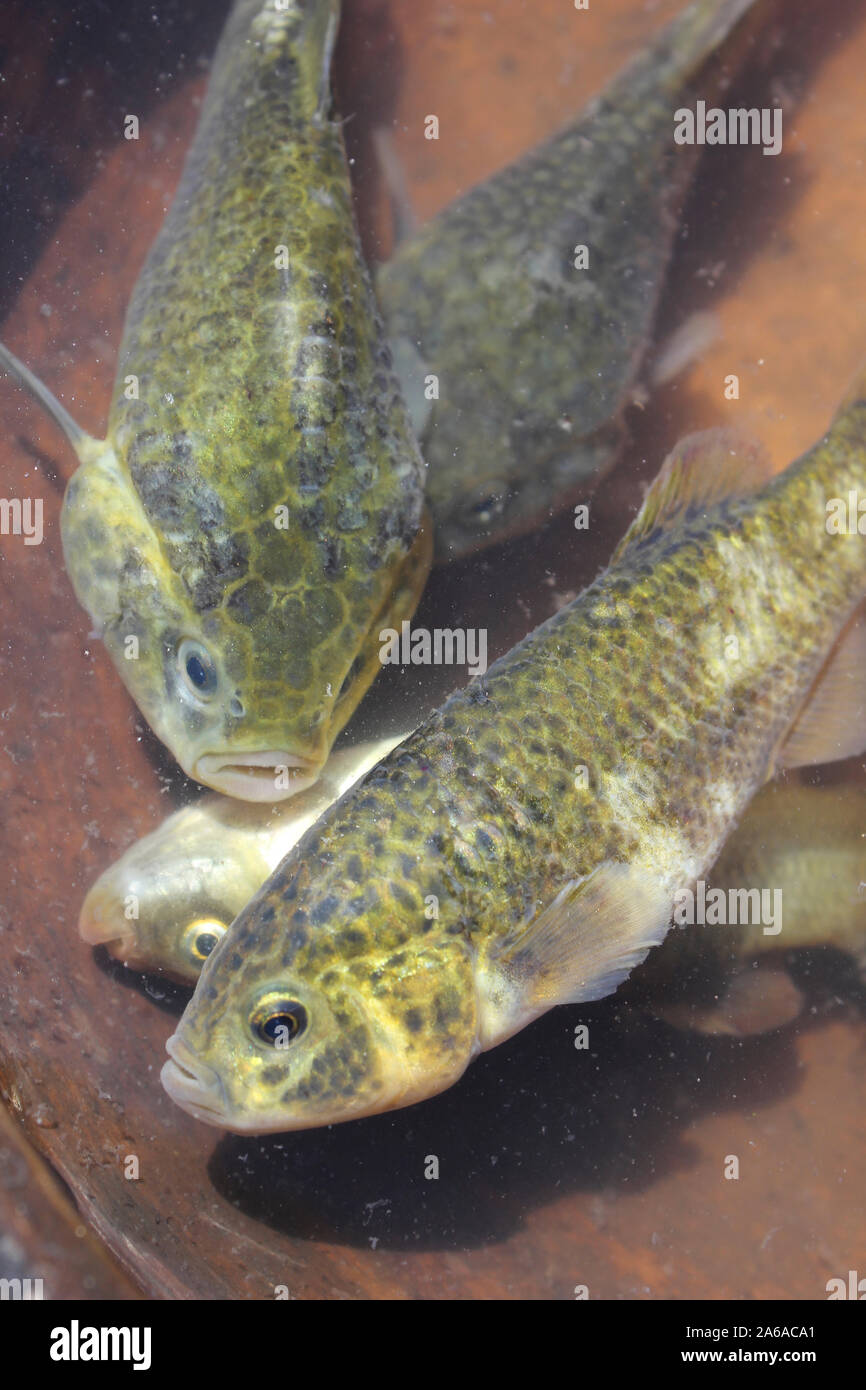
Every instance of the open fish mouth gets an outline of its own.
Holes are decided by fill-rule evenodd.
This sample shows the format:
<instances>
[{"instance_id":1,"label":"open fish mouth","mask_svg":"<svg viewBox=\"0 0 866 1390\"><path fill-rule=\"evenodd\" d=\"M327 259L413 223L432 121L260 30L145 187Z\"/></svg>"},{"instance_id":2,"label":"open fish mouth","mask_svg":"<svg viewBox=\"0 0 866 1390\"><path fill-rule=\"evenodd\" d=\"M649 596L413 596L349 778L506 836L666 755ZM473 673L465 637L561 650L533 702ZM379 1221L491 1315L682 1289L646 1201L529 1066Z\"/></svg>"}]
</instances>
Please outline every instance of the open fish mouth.
<instances>
[{"instance_id":1,"label":"open fish mouth","mask_svg":"<svg viewBox=\"0 0 866 1390\"><path fill-rule=\"evenodd\" d=\"M294 795L315 783L322 768L322 761L279 750L231 751L200 755L192 770L193 777L204 784L227 795L247 801L273 803Z\"/></svg>"},{"instance_id":2,"label":"open fish mouth","mask_svg":"<svg viewBox=\"0 0 866 1390\"><path fill-rule=\"evenodd\" d=\"M217 1072L194 1055L177 1034L173 1034L166 1042L166 1049L171 1059L164 1064L161 1073L162 1085L172 1100L193 1117L209 1124L224 1127L228 1110L225 1088Z\"/></svg>"}]
</instances>

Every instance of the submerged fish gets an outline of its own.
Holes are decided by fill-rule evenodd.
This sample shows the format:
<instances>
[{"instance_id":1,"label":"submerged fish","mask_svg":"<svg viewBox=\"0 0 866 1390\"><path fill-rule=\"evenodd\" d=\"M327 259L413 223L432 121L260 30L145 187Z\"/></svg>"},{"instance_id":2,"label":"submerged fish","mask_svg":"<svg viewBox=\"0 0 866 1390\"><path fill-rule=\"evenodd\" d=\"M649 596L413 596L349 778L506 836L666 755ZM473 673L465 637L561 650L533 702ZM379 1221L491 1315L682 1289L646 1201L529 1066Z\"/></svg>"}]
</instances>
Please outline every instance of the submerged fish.
<instances>
[{"instance_id":1,"label":"submerged fish","mask_svg":"<svg viewBox=\"0 0 866 1390\"><path fill-rule=\"evenodd\" d=\"M378 670L379 630L412 615L430 563L430 538L423 526L423 465L398 386L353 221L349 179L340 126L332 118L328 78L339 13L339 0L237 0L217 49L201 117L173 203L136 284L126 317L105 441L92 439L6 348L0 362L30 388L66 433L82 463L68 484L61 519L64 554L72 583L142 713L189 776L243 799L273 802L314 782L334 740Z\"/></svg>"},{"instance_id":2,"label":"submerged fish","mask_svg":"<svg viewBox=\"0 0 866 1390\"><path fill-rule=\"evenodd\" d=\"M784 928L755 923L672 932L628 980L624 993L675 1023L707 1032L754 1032L777 1026L799 1012L801 999L784 971L754 970L755 959L781 948L832 945L866 962L866 857L866 788L852 785L829 789L775 782L758 794L709 875L709 890L779 894L784 904ZM85 940L102 945L126 965L165 973L185 983L195 984L205 960L233 920L302 835L335 800L408 734L333 753L317 785L277 808L247 806L210 796L169 816L161 826L134 845L96 881L83 903L78 929Z\"/></svg>"},{"instance_id":3,"label":"submerged fish","mask_svg":"<svg viewBox=\"0 0 866 1390\"><path fill-rule=\"evenodd\" d=\"M318 782L277 807L251 806L218 796L205 797L171 815L154 831L137 842L101 875L86 895L79 918L79 932L88 943L105 945L112 955L130 967L163 972L183 982L195 984L205 960L234 919L292 847L327 808L402 739L406 734L365 743L332 753Z\"/></svg>"},{"instance_id":4,"label":"submerged fish","mask_svg":"<svg viewBox=\"0 0 866 1390\"><path fill-rule=\"evenodd\" d=\"M675 1025L708 1033L741 1036L782 1026L800 1014L803 998L778 958L781 951L830 945L852 957L861 975L866 974L866 786L813 787L776 781L760 791L708 875L705 896L711 905L696 922L670 931L661 946L629 977L622 996L649 1007Z\"/></svg>"},{"instance_id":5,"label":"submerged fish","mask_svg":"<svg viewBox=\"0 0 866 1390\"><path fill-rule=\"evenodd\" d=\"M446 559L531 526L553 507L562 506L614 460L624 437L622 418L638 378L678 229L677 212L701 149L674 143L674 111L697 95L710 99L746 50L748 35L758 22L756 0L697 0L672 21L642 55L608 85L579 118L553 137L446 208L378 270L377 291L429 470L427 485L438 557Z\"/></svg>"},{"instance_id":6,"label":"submerged fish","mask_svg":"<svg viewBox=\"0 0 866 1390\"><path fill-rule=\"evenodd\" d=\"M777 769L859 753L866 742L866 652L856 610L866 592L866 550L858 534L830 534L826 502L866 487L866 387L841 409L828 435L776 479L760 456L717 430L684 440L669 456L609 567L590 587L442 707L333 807L291 852L212 954L169 1047L162 1080L171 1097L199 1119L238 1131L284 1130L326 1124L415 1102L451 1086L478 1052L496 1045L557 1004L599 998L614 991L668 931L675 895L705 874L756 791Z\"/></svg>"}]
</instances>

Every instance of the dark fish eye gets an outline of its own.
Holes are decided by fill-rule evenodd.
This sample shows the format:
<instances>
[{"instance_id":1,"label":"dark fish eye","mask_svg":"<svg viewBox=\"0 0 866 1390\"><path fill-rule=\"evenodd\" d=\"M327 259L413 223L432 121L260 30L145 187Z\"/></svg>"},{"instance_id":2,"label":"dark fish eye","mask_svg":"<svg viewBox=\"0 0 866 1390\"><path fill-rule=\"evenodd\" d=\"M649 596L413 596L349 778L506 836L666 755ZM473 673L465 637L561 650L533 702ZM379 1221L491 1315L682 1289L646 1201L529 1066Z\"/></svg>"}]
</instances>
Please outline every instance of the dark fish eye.
<instances>
[{"instance_id":1,"label":"dark fish eye","mask_svg":"<svg viewBox=\"0 0 866 1390\"><path fill-rule=\"evenodd\" d=\"M504 493L491 493L484 496L468 505L466 511L467 518L471 523L487 525L504 511L506 499Z\"/></svg>"},{"instance_id":2,"label":"dark fish eye","mask_svg":"<svg viewBox=\"0 0 866 1390\"><path fill-rule=\"evenodd\" d=\"M298 1038L306 1029L308 1022L307 1012L303 1005L297 1001L281 997L269 996L258 1005L251 1019L252 1030L260 1040L273 1047L282 1047Z\"/></svg>"},{"instance_id":3,"label":"dark fish eye","mask_svg":"<svg viewBox=\"0 0 866 1390\"><path fill-rule=\"evenodd\" d=\"M209 653L202 644L191 639L184 639L178 649L178 665L187 687L197 698L206 698L214 694L217 688L217 672Z\"/></svg>"},{"instance_id":4,"label":"dark fish eye","mask_svg":"<svg viewBox=\"0 0 866 1390\"><path fill-rule=\"evenodd\" d=\"M192 922L187 928L184 934L184 940L190 957L195 961L203 963L212 952L227 929L226 924L215 918L203 918Z\"/></svg>"}]
</instances>

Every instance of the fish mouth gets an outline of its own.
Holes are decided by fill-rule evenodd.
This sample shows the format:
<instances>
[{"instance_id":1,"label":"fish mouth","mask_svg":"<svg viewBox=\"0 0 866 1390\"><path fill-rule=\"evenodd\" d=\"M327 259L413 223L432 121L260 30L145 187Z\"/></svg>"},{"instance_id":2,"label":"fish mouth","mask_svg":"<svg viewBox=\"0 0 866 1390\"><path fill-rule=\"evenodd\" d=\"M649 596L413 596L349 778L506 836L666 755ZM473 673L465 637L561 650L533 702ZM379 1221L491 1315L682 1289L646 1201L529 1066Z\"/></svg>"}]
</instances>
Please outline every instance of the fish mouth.
<instances>
[{"instance_id":1,"label":"fish mouth","mask_svg":"<svg viewBox=\"0 0 866 1390\"><path fill-rule=\"evenodd\" d=\"M91 946L105 946L114 957L123 960L134 955L134 933L130 930L123 930L117 916L118 911L116 897L110 893L102 892L98 882L86 895L79 914L78 928L80 937Z\"/></svg>"},{"instance_id":2,"label":"fish mouth","mask_svg":"<svg viewBox=\"0 0 866 1390\"><path fill-rule=\"evenodd\" d=\"M203 754L197 760L192 770L193 777L204 784L235 798L253 802L275 803L287 799L315 783L323 765L322 761L281 750L262 750L258 751L232 751Z\"/></svg>"},{"instance_id":3,"label":"fish mouth","mask_svg":"<svg viewBox=\"0 0 866 1390\"><path fill-rule=\"evenodd\" d=\"M162 1067L160 1078L165 1091L177 1105L198 1120L222 1128L226 1127L228 1105L224 1085L217 1071L201 1061L182 1040L176 1032L165 1042L170 1059Z\"/></svg>"}]
</instances>

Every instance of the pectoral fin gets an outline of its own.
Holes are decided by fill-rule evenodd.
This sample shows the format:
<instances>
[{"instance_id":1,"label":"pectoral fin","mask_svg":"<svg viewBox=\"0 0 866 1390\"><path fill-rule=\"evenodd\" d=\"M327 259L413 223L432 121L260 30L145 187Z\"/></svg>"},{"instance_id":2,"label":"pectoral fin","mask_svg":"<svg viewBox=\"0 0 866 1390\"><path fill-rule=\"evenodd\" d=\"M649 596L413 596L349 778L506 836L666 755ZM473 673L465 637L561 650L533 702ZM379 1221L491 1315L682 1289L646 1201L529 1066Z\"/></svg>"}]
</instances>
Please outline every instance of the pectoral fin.
<instances>
[{"instance_id":1,"label":"pectoral fin","mask_svg":"<svg viewBox=\"0 0 866 1390\"><path fill-rule=\"evenodd\" d=\"M866 751L866 605L861 604L847 624L816 680L778 755L774 770L813 765L859 755Z\"/></svg>"},{"instance_id":2,"label":"pectoral fin","mask_svg":"<svg viewBox=\"0 0 866 1390\"><path fill-rule=\"evenodd\" d=\"M0 342L0 365L32 395L66 435L82 463L105 451L105 442L97 440L82 429L74 420L65 408L39 378L4 345Z\"/></svg>"},{"instance_id":3,"label":"pectoral fin","mask_svg":"<svg viewBox=\"0 0 866 1390\"><path fill-rule=\"evenodd\" d=\"M672 899L646 871L608 860L586 878L568 882L545 908L511 934L478 969L479 1033L482 1048L491 1047L520 1029L538 1015L559 1004L600 999L616 990L629 974L664 937L670 923Z\"/></svg>"}]
</instances>

